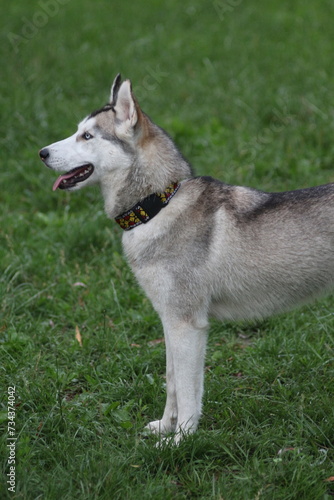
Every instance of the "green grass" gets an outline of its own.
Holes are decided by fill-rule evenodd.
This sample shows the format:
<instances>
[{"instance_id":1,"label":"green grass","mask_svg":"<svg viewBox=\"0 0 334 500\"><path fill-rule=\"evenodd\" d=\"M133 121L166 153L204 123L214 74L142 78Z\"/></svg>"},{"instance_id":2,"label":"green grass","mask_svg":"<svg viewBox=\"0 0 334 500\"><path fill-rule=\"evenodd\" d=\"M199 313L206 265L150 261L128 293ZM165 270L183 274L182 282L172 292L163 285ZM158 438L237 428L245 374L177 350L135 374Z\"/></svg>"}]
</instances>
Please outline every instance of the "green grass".
<instances>
[{"instance_id":1,"label":"green grass","mask_svg":"<svg viewBox=\"0 0 334 500\"><path fill-rule=\"evenodd\" d=\"M325 480L334 475L334 389L333 296L307 308L257 324L212 324L206 362L206 386L204 412L199 431L176 447L154 448L155 438L144 439L140 431L150 419L160 417L164 406L164 344L151 342L162 337L160 322L133 277L122 255L120 229L105 217L99 191L92 189L73 194L51 191L54 175L40 164L37 152L41 147L74 132L78 120L107 101L112 80L119 71L131 80L144 110L172 135L199 174L213 175L225 181L270 190L286 190L334 181L334 138L333 3L329 0L311 2L280 0L249 2L218 1L124 2L49 2L53 15L43 15L42 2L7 2L2 30L0 101L2 115L0 139L0 250L1 498L34 499L200 499L249 500L330 499L334 493L334 483ZM7 387L16 386L16 493L7 492ZM75 337L79 328L82 346Z\"/></svg>"}]
</instances>

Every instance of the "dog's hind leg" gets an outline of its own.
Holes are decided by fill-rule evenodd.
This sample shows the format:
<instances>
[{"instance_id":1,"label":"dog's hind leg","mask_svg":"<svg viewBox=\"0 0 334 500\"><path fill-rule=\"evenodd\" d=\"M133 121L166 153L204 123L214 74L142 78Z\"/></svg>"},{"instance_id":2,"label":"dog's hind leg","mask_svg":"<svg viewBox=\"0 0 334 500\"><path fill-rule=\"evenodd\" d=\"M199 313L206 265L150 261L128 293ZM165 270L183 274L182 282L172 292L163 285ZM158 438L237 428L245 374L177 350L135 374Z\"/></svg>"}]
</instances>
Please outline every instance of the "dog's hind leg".
<instances>
[{"instance_id":1,"label":"dog's hind leg","mask_svg":"<svg viewBox=\"0 0 334 500\"><path fill-rule=\"evenodd\" d=\"M184 435L196 431L201 413L204 377L204 365L207 335L207 320L205 315L200 318L198 314L190 321L172 319L166 315L163 321L166 341L167 365L167 400L165 410L161 420L150 423L147 427L153 432L162 434L175 431L174 442L178 442Z\"/></svg>"}]
</instances>

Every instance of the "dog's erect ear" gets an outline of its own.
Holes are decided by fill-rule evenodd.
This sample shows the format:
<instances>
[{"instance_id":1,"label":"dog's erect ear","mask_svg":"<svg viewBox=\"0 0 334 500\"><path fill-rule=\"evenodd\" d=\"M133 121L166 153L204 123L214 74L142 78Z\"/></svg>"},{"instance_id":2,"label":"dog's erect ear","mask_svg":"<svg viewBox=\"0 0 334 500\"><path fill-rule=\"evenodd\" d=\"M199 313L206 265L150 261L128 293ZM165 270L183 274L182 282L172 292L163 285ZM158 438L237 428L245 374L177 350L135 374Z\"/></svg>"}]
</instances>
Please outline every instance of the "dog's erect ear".
<instances>
[{"instance_id":1,"label":"dog's erect ear","mask_svg":"<svg viewBox=\"0 0 334 500\"><path fill-rule=\"evenodd\" d=\"M121 85L121 75L122 74L118 73L113 82L111 89L110 100L110 104L114 106L116 102L117 98L118 91Z\"/></svg>"},{"instance_id":2,"label":"dog's erect ear","mask_svg":"<svg viewBox=\"0 0 334 500\"><path fill-rule=\"evenodd\" d=\"M120 86L117 92L116 98L116 102L113 104L116 116L116 127L118 122L118 126L123 132L127 132L128 130L136 125L138 117L135 100L132 94L131 84L130 80L125 80Z\"/></svg>"}]
</instances>

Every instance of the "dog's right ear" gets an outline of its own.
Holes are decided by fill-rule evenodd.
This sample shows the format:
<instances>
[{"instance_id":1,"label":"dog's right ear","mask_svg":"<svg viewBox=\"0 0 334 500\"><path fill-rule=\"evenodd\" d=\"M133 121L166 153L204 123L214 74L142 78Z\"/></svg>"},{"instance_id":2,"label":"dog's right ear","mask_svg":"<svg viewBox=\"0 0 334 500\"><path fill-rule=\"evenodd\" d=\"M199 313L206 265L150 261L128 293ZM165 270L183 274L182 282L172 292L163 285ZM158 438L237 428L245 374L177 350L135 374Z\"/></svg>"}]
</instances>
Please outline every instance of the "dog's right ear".
<instances>
[{"instance_id":1,"label":"dog's right ear","mask_svg":"<svg viewBox=\"0 0 334 500\"><path fill-rule=\"evenodd\" d=\"M117 99L118 92L121 85L121 74L119 73L115 78L111 88L110 100L110 104L113 106L115 106Z\"/></svg>"}]
</instances>

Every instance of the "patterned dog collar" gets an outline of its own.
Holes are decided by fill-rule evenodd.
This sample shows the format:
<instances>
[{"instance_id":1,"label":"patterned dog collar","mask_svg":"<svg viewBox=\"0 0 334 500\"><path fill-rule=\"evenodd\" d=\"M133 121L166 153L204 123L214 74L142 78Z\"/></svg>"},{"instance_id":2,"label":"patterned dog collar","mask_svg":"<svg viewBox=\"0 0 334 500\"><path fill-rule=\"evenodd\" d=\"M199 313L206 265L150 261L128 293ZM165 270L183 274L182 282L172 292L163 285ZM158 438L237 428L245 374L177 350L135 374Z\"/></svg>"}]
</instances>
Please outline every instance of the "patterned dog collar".
<instances>
[{"instance_id":1,"label":"patterned dog collar","mask_svg":"<svg viewBox=\"0 0 334 500\"><path fill-rule=\"evenodd\" d=\"M179 182L170 184L163 193L155 193L142 200L126 212L115 218L115 220L124 231L130 230L143 223L146 223L159 213L161 209L165 207L176 193L180 186Z\"/></svg>"}]
</instances>

